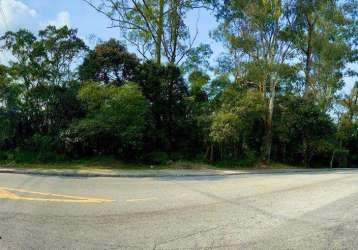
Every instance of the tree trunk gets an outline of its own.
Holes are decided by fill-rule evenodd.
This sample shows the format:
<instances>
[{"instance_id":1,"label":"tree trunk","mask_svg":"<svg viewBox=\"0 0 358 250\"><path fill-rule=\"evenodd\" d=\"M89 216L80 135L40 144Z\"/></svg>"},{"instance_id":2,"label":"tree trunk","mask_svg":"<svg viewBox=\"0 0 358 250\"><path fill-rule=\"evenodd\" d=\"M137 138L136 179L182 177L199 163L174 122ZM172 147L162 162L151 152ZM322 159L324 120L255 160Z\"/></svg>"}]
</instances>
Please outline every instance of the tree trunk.
<instances>
[{"instance_id":1,"label":"tree trunk","mask_svg":"<svg viewBox=\"0 0 358 250\"><path fill-rule=\"evenodd\" d=\"M312 60L312 49L313 51L312 45L313 41L312 40L314 25L311 21L309 17L307 16L308 31L307 40L307 48L305 51L306 58L305 67L305 73L304 94L304 98L308 98L310 93L311 84L311 80ZM306 135L304 133L303 138L303 163L305 167L309 167L309 160L310 162L308 155L308 148Z\"/></svg>"},{"instance_id":2,"label":"tree trunk","mask_svg":"<svg viewBox=\"0 0 358 250\"><path fill-rule=\"evenodd\" d=\"M172 0L171 3L171 10L172 8L171 14L171 18L170 16L171 22L171 43L172 49L171 47L172 52L170 56L170 62L171 64L175 64L176 62L177 51L178 43L178 34L180 23L178 9L178 0Z\"/></svg>"},{"instance_id":3,"label":"tree trunk","mask_svg":"<svg viewBox=\"0 0 358 250\"><path fill-rule=\"evenodd\" d=\"M162 41L164 26L164 0L159 0L159 13L157 27L157 31L155 45L155 56L156 62L157 64L161 64L161 55L162 55L161 51L162 45Z\"/></svg>"},{"instance_id":4,"label":"tree trunk","mask_svg":"<svg viewBox=\"0 0 358 250\"><path fill-rule=\"evenodd\" d=\"M263 157L263 161L266 165L270 163L271 156L272 140L272 126L273 118L274 106L275 94L275 90L276 84L272 82L271 87L271 92L269 100L268 111L266 122L266 132L264 142Z\"/></svg>"},{"instance_id":5,"label":"tree trunk","mask_svg":"<svg viewBox=\"0 0 358 250\"><path fill-rule=\"evenodd\" d=\"M210 152L210 161L212 162L214 159L214 146L212 143L210 149L211 149Z\"/></svg>"},{"instance_id":6,"label":"tree trunk","mask_svg":"<svg viewBox=\"0 0 358 250\"><path fill-rule=\"evenodd\" d=\"M210 159L210 147L208 144L206 147L205 157L203 158L207 159Z\"/></svg>"},{"instance_id":7,"label":"tree trunk","mask_svg":"<svg viewBox=\"0 0 358 250\"><path fill-rule=\"evenodd\" d=\"M332 154L331 160L330 163L330 168L333 168L333 164L335 159L335 155L336 151L334 150Z\"/></svg>"},{"instance_id":8,"label":"tree trunk","mask_svg":"<svg viewBox=\"0 0 358 250\"><path fill-rule=\"evenodd\" d=\"M308 21L308 29L307 44L307 48L305 51L306 58L305 67L305 79L304 92L304 96L306 99L309 95L311 84L311 79L312 59L312 42L313 29L314 27L308 18L307 23Z\"/></svg>"}]
</instances>

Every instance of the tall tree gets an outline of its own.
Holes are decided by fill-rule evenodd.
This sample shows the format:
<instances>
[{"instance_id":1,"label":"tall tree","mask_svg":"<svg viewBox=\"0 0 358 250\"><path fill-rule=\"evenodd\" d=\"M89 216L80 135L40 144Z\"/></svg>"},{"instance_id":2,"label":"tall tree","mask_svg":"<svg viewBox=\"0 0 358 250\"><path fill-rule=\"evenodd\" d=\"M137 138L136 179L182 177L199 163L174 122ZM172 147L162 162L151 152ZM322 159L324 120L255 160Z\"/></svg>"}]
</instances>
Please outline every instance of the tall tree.
<instances>
[{"instance_id":1,"label":"tall tree","mask_svg":"<svg viewBox=\"0 0 358 250\"><path fill-rule=\"evenodd\" d=\"M0 131L0 147L9 144L13 144L11 142L15 135L16 129L16 124L18 120L18 115L21 103L20 101L21 97L20 97L22 90L21 86L11 81L11 77L9 75L9 69L3 65L0 65L0 126L1 130Z\"/></svg>"},{"instance_id":2,"label":"tall tree","mask_svg":"<svg viewBox=\"0 0 358 250\"><path fill-rule=\"evenodd\" d=\"M260 129L264 123L266 110L265 109L265 101L261 93L255 90L246 90L237 85L227 88L220 97L221 105L211 116L212 123L210 129L210 139L218 148L219 153L216 153L216 158L221 159L227 158L236 159L240 159L251 158L248 154L253 153L255 154L261 150L256 148L255 141L260 141ZM214 158L213 147L211 147L210 158L212 161Z\"/></svg>"},{"instance_id":3,"label":"tall tree","mask_svg":"<svg viewBox=\"0 0 358 250\"><path fill-rule=\"evenodd\" d=\"M156 63L160 64L164 56L168 62L178 65L192 50L195 38L191 39L188 28L184 20L189 10L197 8L206 7L205 1L199 0L120 0L82 0L110 19L112 23L111 27L116 27L120 29L125 40L135 47L144 59L153 59Z\"/></svg>"},{"instance_id":4,"label":"tall tree","mask_svg":"<svg viewBox=\"0 0 358 250\"><path fill-rule=\"evenodd\" d=\"M0 39L3 43L2 48L10 52L15 59L10 62L12 71L15 78L23 83L28 88L40 85L55 85L64 86L70 82L74 77L73 70L78 58L87 48L84 42L77 35L77 29L70 29L66 26L59 28L53 26L49 26L39 32L37 36L26 30L20 30L16 32L9 31L4 34Z\"/></svg>"},{"instance_id":5,"label":"tall tree","mask_svg":"<svg viewBox=\"0 0 358 250\"><path fill-rule=\"evenodd\" d=\"M35 35L26 30L20 30L16 32L7 32L0 38L3 43L3 48L10 52L13 56L13 60L9 62L6 76L10 78L10 82L7 86L5 93L8 96L6 100L6 107L8 110L9 117L16 117L16 123L11 123L16 132L13 141L13 146L28 145L32 146L32 139L50 141L54 142L58 137L61 129L69 125L72 120L81 116L81 106L76 97L76 73L74 70L80 56L87 48L83 41L77 35L77 30L66 27L58 28L52 26L48 26ZM16 91L19 91L18 98L9 98L10 92L12 97L16 97ZM47 140L50 135L51 140Z\"/></svg>"},{"instance_id":6,"label":"tall tree","mask_svg":"<svg viewBox=\"0 0 358 250\"><path fill-rule=\"evenodd\" d=\"M347 150L348 160L348 164L358 164L358 146L357 142L358 136L358 82L356 82L352 89L350 94L346 95L338 101L340 105L343 109L339 111L338 119L339 117L337 127L338 131L337 136L339 147L338 149L343 149Z\"/></svg>"},{"instance_id":7,"label":"tall tree","mask_svg":"<svg viewBox=\"0 0 358 250\"><path fill-rule=\"evenodd\" d=\"M309 96L315 96L324 110L328 109L332 103L335 92L341 88L344 84L342 79L344 75L347 63L353 62L355 57L354 44L357 37L357 16L353 10L358 7L356 1L321 0L317 1L307 0L297 0L291 2L286 5L287 11L293 15L292 22L290 22L290 36L302 59L301 63L304 76L304 85L303 94L306 98Z\"/></svg>"},{"instance_id":8,"label":"tall tree","mask_svg":"<svg viewBox=\"0 0 358 250\"><path fill-rule=\"evenodd\" d=\"M276 94L280 85L283 85L287 78L292 72L289 62L293 57L292 43L285 38L285 31L290 17L283 7L283 2L276 0L262 0L248 1L238 0L230 1L226 0L221 3L217 16L221 22L215 34L217 38L225 43L229 51L228 55L231 59L229 60L234 78L238 84L242 84L250 88L257 88L262 94L266 101L267 112L265 137L263 147L263 159L266 163L270 161L272 138L272 124Z\"/></svg>"},{"instance_id":9,"label":"tall tree","mask_svg":"<svg viewBox=\"0 0 358 250\"><path fill-rule=\"evenodd\" d=\"M353 46L357 41L357 14L354 10L358 7L356 1L321 0L321 1L296 0L287 3L285 7L292 17L289 21L288 32L288 39L292 41L297 52L300 64L300 70L303 76L303 96L307 99L313 99L320 107L325 112L332 108L338 91L344 86L344 76L354 73L347 70L347 64L356 61L356 51ZM308 135L303 134L304 162L306 162L308 151Z\"/></svg>"},{"instance_id":10,"label":"tall tree","mask_svg":"<svg viewBox=\"0 0 358 250\"><path fill-rule=\"evenodd\" d=\"M178 67L171 65L164 66L148 61L143 64L136 80L140 85L144 95L149 101L151 105L151 110L153 122L153 133L150 139L158 148L162 148L170 153L179 146L184 139L181 134L185 133L183 126L186 126L187 121L185 97L189 96L189 91Z\"/></svg>"},{"instance_id":11,"label":"tall tree","mask_svg":"<svg viewBox=\"0 0 358 250\"><path fill-rule=\"evenodd\" d=\"M110 39L109 41L98 44L96 47L87 54L82 64L79 68L80 79L84 81L88 80L95 81L99 81L103 82L107 84L113 84L119 86L123 85L127 81L133 81L139 66L139 61L135 54L129 53L124 45L123 45L118 41L114 39Z\"/></svg>"}]
</instances>

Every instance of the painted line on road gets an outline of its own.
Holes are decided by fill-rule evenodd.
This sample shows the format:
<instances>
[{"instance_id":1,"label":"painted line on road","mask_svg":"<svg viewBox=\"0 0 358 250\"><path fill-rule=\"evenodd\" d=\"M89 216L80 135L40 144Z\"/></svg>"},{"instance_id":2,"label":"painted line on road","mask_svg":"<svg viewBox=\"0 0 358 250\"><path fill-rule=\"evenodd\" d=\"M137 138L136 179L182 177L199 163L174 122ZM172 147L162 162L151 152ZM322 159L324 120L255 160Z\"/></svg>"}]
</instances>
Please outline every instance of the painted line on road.
<instances>
[{"instance_id":1,"label":"painted line on road","mask_svg":"<svg viewBox=\"0 0 358 250\"><path fill-rule=\"evenodd\" d=\"M132 199L125 200L127 201L125 202L138 202L149 201L158 200L158 198L156 197L149 197L147 198Z\"/></svg>"},{"instance_id":2,"label":"painted line on road","mask_svg":"<svg viewBox=\"0 0 358 250\"><path fill-rule=\"evenodd\" d=\"M97 203L114 202L114 200L108 199L87 197L64 195L48 193L32 191L21 189L17 189L4 187L0 187L0 199L18 200L27 201L32 201L51 202L74 203ZM24 194L30 195L33 197L24 196ZM50 198L44 198L40 196L47 196Z\"/></svg>"}]
</instances>

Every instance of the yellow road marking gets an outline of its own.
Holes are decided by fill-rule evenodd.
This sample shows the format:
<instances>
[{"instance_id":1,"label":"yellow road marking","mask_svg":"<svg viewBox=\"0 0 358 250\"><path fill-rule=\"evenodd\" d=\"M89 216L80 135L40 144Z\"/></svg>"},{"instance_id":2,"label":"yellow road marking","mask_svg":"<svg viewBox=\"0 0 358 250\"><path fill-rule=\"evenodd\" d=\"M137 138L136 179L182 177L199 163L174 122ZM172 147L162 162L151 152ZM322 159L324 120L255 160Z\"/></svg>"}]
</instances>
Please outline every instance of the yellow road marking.
<instances>
[{"instance_id":1,"label":"yellow road marking","mask_svg":"<svg viewBox=\"0 0 358 250\"><path fill-rule=\"evenodd\" d=\"M23 189L16 189L12 188L0 187L0 199L20 200L27 201L33 201L52 202L75 203L95 203L114 202L114 200L97 198L85 197L75 196L63 195L48 193L38 192L25 190ZM16 194L13 192L24 194L28 194L33 196L35 197L27 197L22 195ZM37 196L49 196L52 198L42 198Z\"/></svg>"},{"instance_id":2,"label":"yellow road marking","mask_svg":"<svg viewBox=\"0 0 358 250\"><path fill-rule=\"evenodd\" d=\"M136 202L147 201L158 200L158 198L154 197L151 197L147 198L135 199L131 199L125 200L128 202Z\"/></svg>"}]
</instances>

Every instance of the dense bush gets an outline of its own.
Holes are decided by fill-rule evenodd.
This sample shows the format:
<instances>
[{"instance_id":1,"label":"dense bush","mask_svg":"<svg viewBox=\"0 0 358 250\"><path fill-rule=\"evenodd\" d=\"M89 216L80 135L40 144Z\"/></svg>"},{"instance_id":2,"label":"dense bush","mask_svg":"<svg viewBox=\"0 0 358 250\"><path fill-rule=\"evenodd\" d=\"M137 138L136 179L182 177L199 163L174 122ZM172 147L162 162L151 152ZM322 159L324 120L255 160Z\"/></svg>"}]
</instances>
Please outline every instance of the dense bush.
<instances>
[{"instance_id":1,"label":"dense bush","mask_svg":"<svg viewBox=\"0 0 358 250\"><path fill-rule=\"evenodd\" d=\"M73 153L78 155L99 154L116 154L125 158L132 157L129 155L142 151L143 140L148 114L148 101L144 98L136 84L128 83L122 87L108 86L97 83L86 83L80 90L80 98L85 104L87 108L87 116L71 125L70 128L63 132L61 137L65 144L66 149L69 154Z\"/></svg>"}]
</instances>

